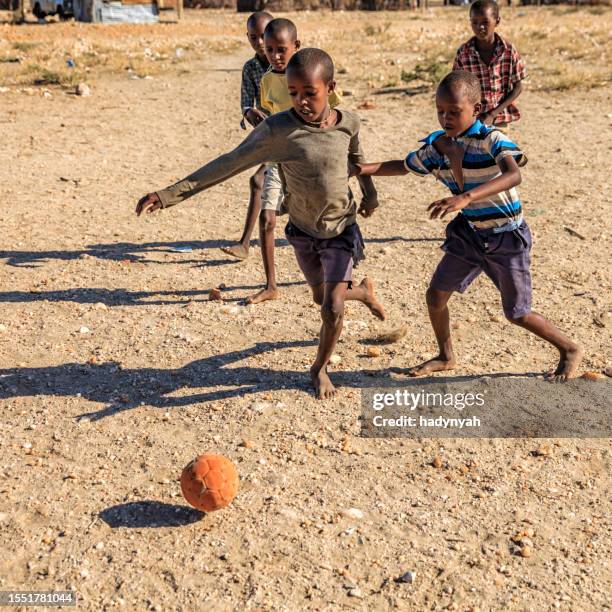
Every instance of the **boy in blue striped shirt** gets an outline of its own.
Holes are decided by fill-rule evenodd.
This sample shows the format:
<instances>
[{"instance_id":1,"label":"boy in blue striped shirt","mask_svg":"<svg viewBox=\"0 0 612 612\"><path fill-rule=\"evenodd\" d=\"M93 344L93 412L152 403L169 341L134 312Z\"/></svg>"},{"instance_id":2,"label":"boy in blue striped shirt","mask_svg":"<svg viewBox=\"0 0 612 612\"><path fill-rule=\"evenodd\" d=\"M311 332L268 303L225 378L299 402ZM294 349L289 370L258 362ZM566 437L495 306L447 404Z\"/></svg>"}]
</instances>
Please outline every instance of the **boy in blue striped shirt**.
<instances>
[{"instance_id":1,"label":"boy in blue striped shirt","mask_svg":"<svg viewBox=\"0 0 612 612\"><path fill-rule=\"evenodd\" d=\"M358 175L395 176L411 172L419 176L433 175L451 190L452 196L431 203L428 207L432 219L446 217L450 212L460 212L446 227L446 240L442 247L445 253L432 278L426 296L429 314L439 347L438 356L410 369L410 375L417 376L453 369L456 363L450 335L448 301L455 290L462 293L482 271L488 276L500 291L504 313L508 320L554 345L559 350L560 358L557 369L548 376L553 380L562 381L575 376L583 349L567 337L541 315L531 310L531 290L530 263L531 233L524 220L521 204L516 188L521 182L520 166L526 163L526 158L513 141L499 131L480 122L481 94L478 78L467 71L453 71L442 80L436 93L438 119L443 129L428 136L419 150L409 153L405 160L368 164L358 164L352 171Z\"/></svg>"}]
</instances>

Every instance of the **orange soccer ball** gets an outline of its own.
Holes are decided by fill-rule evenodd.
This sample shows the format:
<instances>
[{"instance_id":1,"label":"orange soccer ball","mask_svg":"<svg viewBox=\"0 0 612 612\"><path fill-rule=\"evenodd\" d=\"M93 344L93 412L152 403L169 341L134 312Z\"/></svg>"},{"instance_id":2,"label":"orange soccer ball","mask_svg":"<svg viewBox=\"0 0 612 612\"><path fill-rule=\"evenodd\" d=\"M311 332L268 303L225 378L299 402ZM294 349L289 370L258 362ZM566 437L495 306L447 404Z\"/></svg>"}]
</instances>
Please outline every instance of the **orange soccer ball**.
<instances>
[{"instance_id":1,"label":"orange soccer ball","mask_svg":"<svg viewBox=\"0 0 612 612\"><path fill-rule=\"evenodd\" d=\"M182 494L190 505L202 511L211 512L226 507L234 498L237 492L239 479L236 467L230 460L220 455L200 455L189 463L182 471L181 480L181 486Z\"/></svg>"}]
</instances>

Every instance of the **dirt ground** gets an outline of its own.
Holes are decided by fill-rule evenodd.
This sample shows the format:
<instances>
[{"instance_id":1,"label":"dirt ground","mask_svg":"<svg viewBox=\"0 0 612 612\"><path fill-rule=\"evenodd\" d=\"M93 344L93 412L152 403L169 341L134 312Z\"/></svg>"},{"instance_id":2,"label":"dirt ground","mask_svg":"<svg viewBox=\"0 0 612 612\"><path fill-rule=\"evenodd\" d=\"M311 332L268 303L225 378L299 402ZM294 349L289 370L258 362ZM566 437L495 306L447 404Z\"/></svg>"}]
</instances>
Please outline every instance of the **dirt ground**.
<instances>
[{"instance_id":1,"label":"dirt ground","mask_svg":"<svg viewBox=\"0 0 612 612\"><path fill-rule=\"evenodd\" d=\"M137 219L132 212L139 195L172 182L240 141L238 98L240 70L250 51L238 34L244 16L215 12L189 15L189 29L227 27L236 47L185 58L146 79L129 78L127 71L90 75L91 97L79 97L57 87L24 89L16 81L0 92L0 182L2 234L0 257L0 531L1 535L0 590L75 590L81 609L176 610L424 610L602 610L610 608L610 439L379 440L360 437L361 388L390 386L392 369L405 368L433 354L434 346L423 295L437 261L444 223L428 220L424 207L445 192L434 180L378 179L381 210L362 224L368 256L356 273L374 278L390 319L382 324L357 305L350 303L332 377L342 386L336 401L317 402L310 392L306 373L315 351L319 317L278 223L277 269L282 291L280 300L246 308L239 301L259 287L263 273L258 248L244 264L231 261L218 249L240 235L248 188L246 173L151 219ZM519 103L525 117L511 134L529 156L520 191L534 239L533 266L534 306L585 346L582 370L600 372L610 365L609 273L611 128L610 83L593 89L540 90L533 81ZM364 148L371 160L402 157L436 126L431 93L375 95L373 86L384 38L357 61L340 27L343 15L293 14L311 40L338 39L334 48L347 107L360 113ZM488 279L479 278L465 295L452 300L453 331L461 363L452 376L540 374L555 365L554 350L503 320L498 296ZM219 452L236 462L241 480L239 495L228 509L204 516L185 507L177 481L183 465L202 452ZM410 15L346 15L352 28L392 21L399 41L425 31ZM435 13L426 23L453 37L465 36L465 13ZM379 332L406 324L408 335L373 359L365 351ZM2 29L20 39L70 35L69 25ZM532 540L530 557L521 557L510 539L520 531ZM210 288L222 286L223 303L207 300ZM147 29L148 44L173 26ZM580 15L599 27L610 15ZM409 571L415 573L412 584L393 580ZM414 66L414 51L407 48L402 63ZM81 25L79 37L95 32ZM375 108L357 109L367 99Z\"/></svg>"}]
</instances>

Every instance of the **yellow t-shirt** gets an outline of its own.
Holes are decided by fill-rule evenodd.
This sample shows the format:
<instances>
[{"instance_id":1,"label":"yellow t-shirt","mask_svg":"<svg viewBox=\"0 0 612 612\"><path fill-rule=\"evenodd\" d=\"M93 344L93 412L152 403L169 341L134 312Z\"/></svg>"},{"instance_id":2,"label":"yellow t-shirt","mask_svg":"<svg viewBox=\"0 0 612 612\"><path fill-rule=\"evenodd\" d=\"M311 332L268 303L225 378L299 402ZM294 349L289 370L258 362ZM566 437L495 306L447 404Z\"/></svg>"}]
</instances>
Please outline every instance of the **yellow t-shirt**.
<instances>
[{"instance_id":1,"label":"yellow t-shirt","mask_svg":"<svg viewBox=\"0 0 612 612\"><path fill-rule=\"evenodd\" d=\"M291 109L293 105L289 94L286 76L285 73L279 73L269 70L261 77L260 88L260 95L261 107L270 114L274 114ZM329 103L331 108L338 106L342 101L340 94L334 90L329 96Z\"/></svg>"}]
</instances>

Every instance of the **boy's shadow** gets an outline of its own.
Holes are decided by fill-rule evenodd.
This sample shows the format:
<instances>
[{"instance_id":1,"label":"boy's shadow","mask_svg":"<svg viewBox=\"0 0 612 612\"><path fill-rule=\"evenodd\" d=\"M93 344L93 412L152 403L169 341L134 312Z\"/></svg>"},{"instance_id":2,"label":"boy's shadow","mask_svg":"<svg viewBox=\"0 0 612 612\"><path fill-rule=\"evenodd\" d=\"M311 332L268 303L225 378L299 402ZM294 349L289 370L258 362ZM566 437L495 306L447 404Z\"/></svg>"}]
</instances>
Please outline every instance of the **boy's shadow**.
<instances>
[{"instance_id":1,"label":"boy's shadow","mask_svg":"<svg viewBox=\"0 0 612 612\"><path fill-rule=\"evenodd\" d=\"M212 240L198 240L167 242L129 243L125 242L93 244L79 250L19 251L0 251L0 259L5 259L7 264L16 267L38 267L50 260L67 261L90 257L108 261L115 261L124 263L187 264L194 264L208 266L225 264L240 263L237 259L227 256L226 258L207 261L200 259L193 259L194 252L202 250L212 250L234 245L236 241ZM161 254L170 253L176 255L176 259L169 261L161 261L149 258L148 254ZM288 246L288 242L283 239L277 239L274 245L278 248ZM193 251L185 252L176 251L188 247ZM257 245L257 241L252 240L250 246Z\"/></svg>"},{"instance_id":2,"label":"boy's shadow","mask_svg":"<svg viewBox=\"0 0 612 612\"><path fill-rule=\"evenodd\" d=\"M274 370L263 367L226 367L238 361L267 352L286 348L316 346L316 339L273 343L258 343L250 348L208 357L194 361L178 369L145 368L137 369L125 369L115 362L108 362L97 365L71 363L50 367L0 369L0 399L40 395L81 397L89 401L104 403L104 407L93 412L81 414L76 417L96 420L138 407L143 404L163 409L243 396L247 394L290 388L305 390L309 388L306 371ZM227 387L186 396L176 397L168 395L183 389L196 388Z\"/></svg>"},{"instance_id":3,"label":"boy's shadow","mask_svg":"<svg viewBox=\"0 0 612 612\"><path fill-rule=\"evenodd\" d=\"M136 502L130 502L110 507L100 512L100 517L110 528L150 528L183 526L200 521L204 517L205 513L184 505L176 505L150 500Z\"/></svg>"},{"instance_id":4,"label":"boy's shadow","mask_svg":"<svg viewBox=\"0 0 612 612\"><path fill-rule=\"evenodd\" d=\"M196 240L188 241L133 243L120 242L116 243L102 243L89 245L83 249L77 250L23 251L0 251L0 259L5 259L8 266L36 268L51 260L68 261L89 257L109 261L114 261L126 264L136 263L145 264L149 263L165 265L172 264L193 264L199 267L206 267L241 263L229 255L209 260L200 258L194 259L195 251L208 250L235 245L234 241L212 239L200 241ZM366 243L441 241L441 238L410 238L402 236L370 237L365 239ZM164 261L149 258L150 254L171 253L177 255L175 259ZM283 238L277 238L275 242L275 248L288 247L288 242ZM193 251L187 253L175 251L189 246ZM257 241L253 240L251 246L258 245Z\"/></svg>"},{"instance_id":5,"label":"boy's shadow","mask_svg":"<svg viewBox=\"0 0 612 612\"><path fill-rule=\"evenodd\" d=\"M78 415L77 419L97 420L145 405L165 409L174 408L276 390L298 389L310 394L311 386L306 369L302 370L273 369L260 366L230 366L244 359L287 348L316 347L317 339L258 343L251 347L197 360L177 369L146 368L136 369L125 369L113 362L94 365L71 363L50 367L0 369L0 399L41 395L75 397L104 404L99 410ZM362 389L405 386L408 382L390 379L386 370L360 370L334 373L333 380L341 387ZM479 379L479 375L462 377L435 377L437 382ZM182 389L209 388L203 392L180 396L172 395ZM411 379L410 385L417 385L432 378ZM517 376L499 373L492 376Z\"/></svg>"},{"instance_id":6,"label":"boy's shadow","mask_svg":"<svg viewBox=\"0 0 612 612\"><path fill-rule=\"evenodd\" d=\"M72 302L84 304L93 304L102 303L107 306L148 306L181 304L185 305L187 301L200 302L208 301L211 289L194 290L131 291L123 288L111 289L95 288L72 288L60 290L40 291L10 291L0 294L0 303L27 303L40 301L49 302ZM224 288L223 294L232 291L252 291L259 289L262 285L237 285ZM278 284L282 287L286 287L305 284L305 281L291 281ZM224 296L225 302L236 302L243 301L245 297L228 298Z\"/></svg>"}]
</instances>

